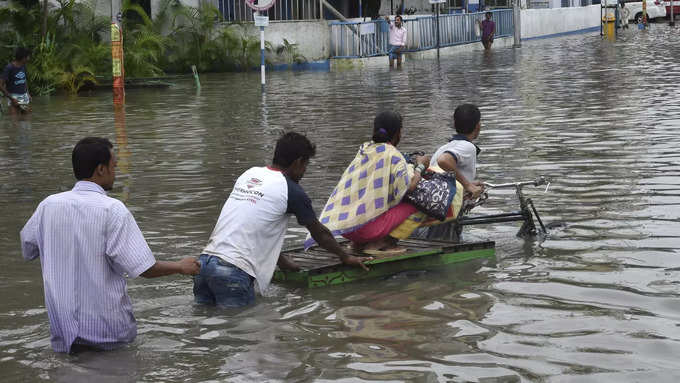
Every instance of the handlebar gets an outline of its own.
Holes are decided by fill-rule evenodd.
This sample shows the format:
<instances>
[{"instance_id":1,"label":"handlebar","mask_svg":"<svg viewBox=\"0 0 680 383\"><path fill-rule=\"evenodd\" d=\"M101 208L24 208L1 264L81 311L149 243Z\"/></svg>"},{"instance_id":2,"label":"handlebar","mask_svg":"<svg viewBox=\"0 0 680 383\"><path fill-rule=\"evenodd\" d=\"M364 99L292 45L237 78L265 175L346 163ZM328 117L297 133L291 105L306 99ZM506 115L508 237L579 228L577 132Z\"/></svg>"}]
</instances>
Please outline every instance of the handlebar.
<instances>
[{"instance_id":1,"label":"handlebar","mask_svg":"<svg viewBox=\"0 0 680 383\"><path fill-rule=\"evenodd\" d=\"M498 184L494 184L486 182L483 183L486 188L516 188L531 185L538 186L551 183L543 176L541 176L532 181L514 182Z\"/></svg>"},{"instance_id":2,"label":"handlebar","mask_svg":"<svg viewBox=\"0 0 680 383\"><path fill-rule=\"evenodd\" d=\"M550 185L549 181L545 176L541 176L531 181L514 182L498 184L494 184L486 182L483 183L485 189L480 196L473 201L468 203L465 210L468 211L475 207L480 205L484 203L488 198L488 191L493 188L515 188L521 203L523 203L523 194L521 190L524 186L528 186L531 185L535 186L546 185L545 192L547 192Z\"/></svg>"}]
</instances>

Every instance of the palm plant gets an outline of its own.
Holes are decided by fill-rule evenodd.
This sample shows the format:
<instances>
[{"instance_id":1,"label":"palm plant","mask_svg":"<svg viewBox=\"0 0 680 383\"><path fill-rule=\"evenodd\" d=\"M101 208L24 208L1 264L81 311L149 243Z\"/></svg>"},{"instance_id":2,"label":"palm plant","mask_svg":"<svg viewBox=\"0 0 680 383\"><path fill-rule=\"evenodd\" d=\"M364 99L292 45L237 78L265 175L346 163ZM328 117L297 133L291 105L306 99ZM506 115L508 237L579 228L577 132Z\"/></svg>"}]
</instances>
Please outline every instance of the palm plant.
<instances>
[{"instance_id":1,"label":"palm plant","mask_svg":"<svg viewBox=\"0 0 680 383\"><path fill-rule=\"evenodd\" d=\"M69 78L90 78L82 75L86 73L92 76L96 73L110 75L111 71L111 51L109 45L101 41L101 36L108 31L110 24L108 18L96 15L94 1L59 0L61 6L55 13L57 34L63 36L60 46L60 53L64 59L64 65ZM74 82L68 81L69 85Z\"/></svg>"},{"instance_id":2,"label":"palm plant","mask_svg":"<svg viewBox=\"0 0 680 383\"><path fill-rule=\"evenodd\" d=\"M96 80L94 72L89 68L85 66L77 66L66 72L63 72L59 80L59 86L72 94L78 93L82 87L91 84L96 84Z\"/></svg>"},{"instance_id":3,"label":"palm plant","mask_svg":"<svg viewBox=\"0 0 680 383\"><path fill-rule=\"evenodd\" d=\"M245 36L241 36L238 42L237 48L234 54L240 69L246 71L253 67L257 66L258 60L260 53L260 41L257 39Z\"/></svg>"},{"instance_id":4,"label":"palm plant","mask_svg":"<svg viewBox=\"0 0 680 383\"><path fill-rule=\"evenodd\" d=\"M283 38L283 44L276 49L276 53L284 57L285 61L289 64L295 63L300 64L308 61L307 60L306 57L302 55L299 51L299 45L296 43L290 43L287 39Z\"/></svg>"},{"instance_id":5,"label":"palm plant","mask_svg":"<svg viewBox=\"0 0 680 383\"><path fill-rule=\"evenodd\" d=\"M258 38L248 35L246 29L247 27L241 24L237 24L231 29L226 30L232 35L232 39L226 44L224 48L227 53L229 60L233 62L235 69L243 71L247 71L259 66L260 62L260 56L261 52L260 41ZM265 41L265 52L271 52L274 50L272 45L269 41Z\"/></svg>"},{"instance_id":6,"label":"palm plant","mask_svg":"<svg viewBox=\"0 0 680 383\"><path fill-rule=\"evenodd\" d=\"M64 75L63 64L58 55L56 42L52 34L48 32L43 40L33 52L28 70L29 84L31 91L34 95L46 95L55 91Z\"/></svg>"},{"instance_id":7,"label":"palm plant","mask_svg":"<svg viewBox=\"0 0 680 383\"><path fill-rule=\"evenodd\" d=\"M158 76L164 73L159 64L167 46L168 42L168 38L163 36L157 25L151 19L144 9L138 4L134 3L130 0L123 1L122 11L124 16L123 29L124 59L125 73L131 77L141 77Z\"/></svg>"},{"instance_id":8,"label":"palm plant","mask_svg":"<svg viewBox=\"0 0 680 383\"><path fill-rule=\"evenodd\" d=\"M11 61L14 48L21 46L33 48L33 54L28 66L29 85L33 94L46 94L62 89L74 93L86 84L95 82L95 76L111 77L111 45L101 40L111 26L108 18L95 14L95 0L56 0L58 5L44 8L41 0L10 0L9 4L0 9L0 63ZM214 6L203 3L197 8L188 7L174 0L161 0L156 17L152 20L142 7L131 0L124 0L122 5L123 19L125 73L130 77L142 77L162 75L165 70L187 72L192 64L202 71L248 70L258 65L260 50L258 39L247 35L244 30L223 27L220 23L221 15ZM284 40L284 45L278 49L290 62L300 62L306 59L297 51L297 45ZM266 51L272 51L271 44L266 43ZM46 28L43 34L42 21L46 21ZM43 12L47 8L47 17Z\"/></svg>"},{"instance_id":9,"label":"palm plant","mask_svg":"<svg viewBox=\"0 0 680 383\"><path fill-rule=\"evenodd\" d=\"M203 4L197 8L190 7L180 4L174 8L172 39L175 43L173 47L180 69L184 71L195 64L200 71L205 71L224 63L225 51L221 50L223 44L230 44L232 40L230 33L215 33L220 15L219 10L210 4Z\"/></svg>"},{"instance_id":10,"label":"palm plant","mask_svg":"<svg viewBox=\"0 0 680 383\"><path fill-rule=\"evenodd\" d=\"M12 60L14 49L19 46L34 46L40 41L38 28L39 24L40 10L39 6L26 7L17 2L10 2L5 6L0 8L0 25L4 26L0 31L0 61L3 65Z\"/></svg>"},{"instance_id":11,"label":"palm plant","mask_svg":"<svg viewBox=\"0 0 680 383\"><path fill-rule=\"evenodd\" d=\"M8 4L0 8L0 20L2 25L6 25L8 27L3 29L4 32L10 30L23 37L23 39L33 41L40 40L39 29L41 15L40 14L41 11L39 6L35 5L30 7L27 7L18 2L10 1Z\"/></svg>"},{"instance_id":12,"label":"palm plant","mask_svg":"<svg viewBox=\"0 0 680 383\"><path fill-rule=\"evenodd\" d=\"M101 35L108 30L110 23L107 17L99 15L95 12L96 4L96 0L58 0L60 6L53 11L54 28L64 40L78 39L86 37L96 42L101 42Z\"/></svg>"},{"instance_id":13,"label":"palm plant","mask_svg":"<svg viewBox=\"0 0 680 383\"><path fill-rule=\"evenodd\" d=\"M33 47L32 58L28 65L29 86L33 95L42 95L51 93L60 88L72 92L77 92L85 83L94 82L94 73L96 69L106 70L107 59L110 55L109 50L99 40L99 34L104 31L108 23L104 18L95 16L93 4L87 2L77 3L73 0L59 0L59 6L48 14L47 24L48 28L44 38L41 34L41 8L37 1L32 4L27 1L10 3L8 7L0 8L0 24L10 26L0 31L0 42L1 50L6 56L1 58L6 62L11 60L11 54L15 47L22 46ZM110 73L110 58L108 69Z\"/></svg>"},{"instance_id":14,"label":"palm plant","mask_svg":"<svg viewBox=\"0 0 680 383\"><path fill-rule=\"evenodd\" d=\"M124 64L126 76L133 77L150 77L163 75L164 72L158 64L166 46L166 38L162 36L149 31L145 27L124 32Z\"/></svg>"}]
</instances>

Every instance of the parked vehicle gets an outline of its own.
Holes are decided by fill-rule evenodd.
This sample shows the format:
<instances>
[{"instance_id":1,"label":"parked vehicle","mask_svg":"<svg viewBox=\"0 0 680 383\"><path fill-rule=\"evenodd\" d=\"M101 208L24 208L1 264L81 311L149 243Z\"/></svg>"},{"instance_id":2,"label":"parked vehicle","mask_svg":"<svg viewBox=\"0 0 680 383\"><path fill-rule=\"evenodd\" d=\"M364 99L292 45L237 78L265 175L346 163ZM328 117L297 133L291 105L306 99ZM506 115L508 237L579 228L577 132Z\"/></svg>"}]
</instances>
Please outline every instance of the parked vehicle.
<instances>
[{"instance_id":1,"label":"parked vehicle","mask_svg":"<svg viewBox=\"0 0 680 383\"><path fill-rule=\"evenodd\" d=\"M663 3L659 0L645 0L646 2L647 19L650 20L655 19L661 17L666 17L666 8ZM638 0L624 0L625 7L629 9L630 13L630 19L636 23L642 22L642 1Z\"/></svg>"},{"instance_id":2,"label":"parked vehicle","mask_svg":"<svg viewBox=\"0 0 680 383\"><path fill-rule=\"evenodd\" d=\"M676 15L680 14L680 0L674 0L673 3L673 11L674 15ZM670 1L664 1L663 3L666 9L666 12L669 17L671 13Z\"/></svg>"}]
</instances>

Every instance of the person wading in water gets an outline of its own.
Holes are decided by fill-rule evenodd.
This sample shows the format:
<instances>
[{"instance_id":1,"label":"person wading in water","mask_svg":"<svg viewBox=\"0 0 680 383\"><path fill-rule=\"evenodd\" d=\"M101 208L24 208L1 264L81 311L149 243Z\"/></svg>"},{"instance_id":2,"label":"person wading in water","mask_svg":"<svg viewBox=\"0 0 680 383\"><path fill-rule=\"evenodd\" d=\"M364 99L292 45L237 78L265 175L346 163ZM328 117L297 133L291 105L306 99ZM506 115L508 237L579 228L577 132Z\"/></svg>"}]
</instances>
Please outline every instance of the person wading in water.
<instances>
[{"instance_id":1,"label":"person wading in water","mask_svg":"<svg viewBox=\"0 0 680 383\"><path fill-rule=\"evenodd\" d=\"M482 31L482 36L481 41L485 49L486 50L490 50L492 45L495 34L495 22L491 20L492 16L492 12L486 12L485 16L485 20L480 23L480 28Z\"/></svg>"},{"instance_id":2,"label":"person wading in water","mask_svg":"<svg viewBox=\"0 0 680 383\"><path fill-rule=\"evenodd\" d=\"M387 15L385 19L390 26L389 29L389 48L388 46L389 64L390 68L394 67L394 61L396 58L397 64L397 68L400 68L402 63L402 52L405 48L407 36L407 31L405 27L403 27L403 20L401 15L397 15L393 24Z\"/></svg>"},{"instance_id":3,"label":"person wading in water","mask_svg":"<svg viewBox=\"0 0 680 383\"><path fill-rule=\"evenodd\" d=\"M15 59L6 66L0 75L0 92L2 92L3 96L9 99L8 104L10 115L17 115L23 112L24 113L30 112L30 96L28 90L26 64L30 60L31 52L28 48L18 47L15 52Z\"/></svg>"}]
</instances>

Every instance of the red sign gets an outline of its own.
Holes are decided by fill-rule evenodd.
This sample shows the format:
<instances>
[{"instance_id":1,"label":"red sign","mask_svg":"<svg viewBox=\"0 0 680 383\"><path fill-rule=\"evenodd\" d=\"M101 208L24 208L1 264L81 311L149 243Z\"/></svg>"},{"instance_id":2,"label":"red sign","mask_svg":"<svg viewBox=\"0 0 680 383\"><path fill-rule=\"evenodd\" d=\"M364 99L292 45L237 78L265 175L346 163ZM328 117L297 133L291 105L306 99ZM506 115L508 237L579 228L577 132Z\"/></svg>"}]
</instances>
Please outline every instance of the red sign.
<instances>
[{"instance_id":1,"label":"red sign","mask_svg":"<svg viewBox=\"0 0 680 383\"><path fill-rule=\"evenodd\" d=\"M245 0L246 5L252 9L258 11L264 11L274 6L275 2L275 0Z\"/></svg>"}]
</instances>

